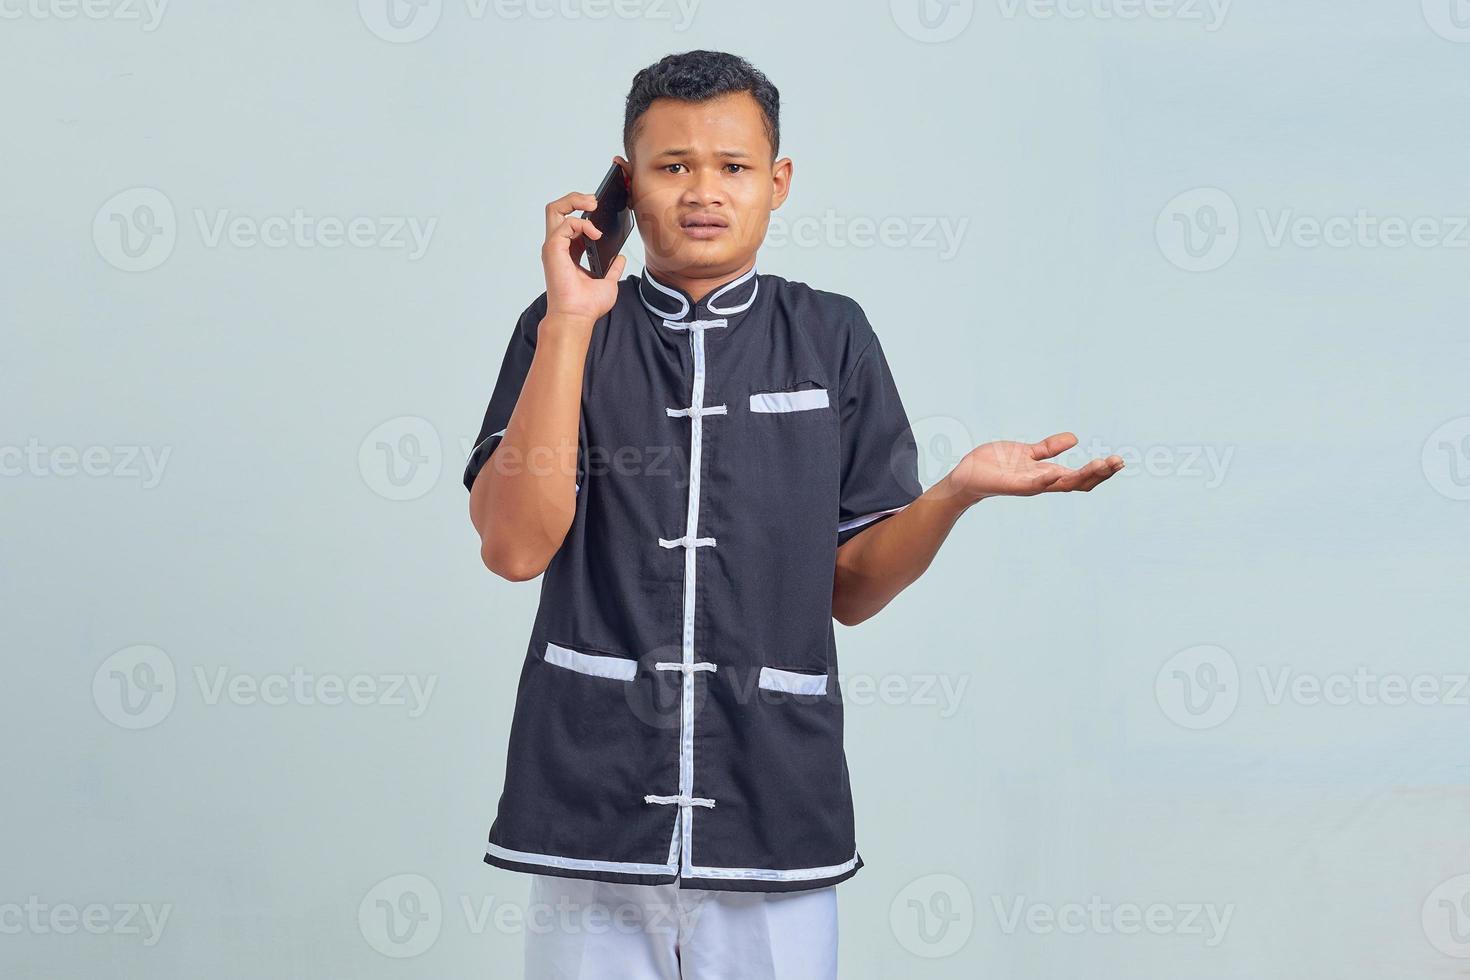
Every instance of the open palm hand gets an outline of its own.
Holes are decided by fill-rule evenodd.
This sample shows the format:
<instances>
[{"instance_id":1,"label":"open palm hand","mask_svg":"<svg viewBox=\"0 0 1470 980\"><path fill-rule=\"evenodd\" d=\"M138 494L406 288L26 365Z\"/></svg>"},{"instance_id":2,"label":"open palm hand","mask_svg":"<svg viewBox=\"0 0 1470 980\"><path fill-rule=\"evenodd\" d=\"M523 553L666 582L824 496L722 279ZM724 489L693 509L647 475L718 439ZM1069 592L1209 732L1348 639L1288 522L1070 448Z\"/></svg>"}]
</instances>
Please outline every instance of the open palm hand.
<instances>
[{"instance_id":1,"label":"open palm hand","mask_svg":"<svg viewBox=\"0 0 1470 980\"><path fill-rule=\"evenodd\" d=\"M1076 469L1046 461L1078 445L1076 436L1069 432L1062 432L1035 443L1000 441L983 444L971 450L956 467L951 478L958 491L976 501L993 496L1029 496L1047 492L1089 491L1121 470L1124 464L1121 457L1115 455L1093 460Z\"/></svg>"}]
</instances>

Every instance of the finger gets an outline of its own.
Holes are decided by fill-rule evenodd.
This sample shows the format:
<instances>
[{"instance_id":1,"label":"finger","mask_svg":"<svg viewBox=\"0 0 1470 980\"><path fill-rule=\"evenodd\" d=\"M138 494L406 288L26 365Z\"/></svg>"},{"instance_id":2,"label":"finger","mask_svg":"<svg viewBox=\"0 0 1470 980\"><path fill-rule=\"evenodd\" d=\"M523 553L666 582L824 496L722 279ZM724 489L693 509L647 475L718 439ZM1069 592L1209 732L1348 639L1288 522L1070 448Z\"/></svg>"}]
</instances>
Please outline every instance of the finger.
<instances>
[{"instance_id":1,"label":"finger","mask_svg":"<svg viewBox=\"0 0 1470 980\"><path fill-rule=\"evenodd\" d=\"M627 260L625 255L620 254L610 265L607 274L605 278L615 281L620 280L625 269Z\"/></svg>"},{"instance_id":2,"label":"finger","mask_svg":"<svg viewBox=\"0 0 1470 980\"><path fill-rule=\"evenodd\" d=\"M1089 477L1082 489L1089 490L1105 480L1109 479L1122 469L1124 464L1120 456L1113 455L1105 458L1093 460L1088 464L1088 468L1096 468L1095 474Z\"/></svg>"},{"instance_id":3,"label":"finger","mask_svg":"<svg viewBox=\"0 0 1470 980\"><path fill-rule=\"evenodd\" d=\"M1046 489L1052 491L1068 492L1083 489L1089 482L1111 469L1103 460L1094 460L1078 469L1073 470L1061 467L1064 471L1062 475Z\"/></svg>"},{"instance_id":4,"label":"finger","mask_svg":"<svg viewBox=\"0 0 1470 980\"><path fill-rule=\"evenodd\" d=\"M1077 483L1082 486L1093 484L1111 475L1113 470L1111 464L1102 459L1094 459L1077 471Z\"/></svg>"},{"instance_id":5,"label":"finger","mask_svg":"<svg viewBox=\"0 0 1470 980\"><path fill-rule=\"evenodd\" d=\"M588 211L595 210L596 204L596 199L595 195L577 192L572 192L548 204L545 209L546 226L548 235L557 224L574 210L581 210Z\"/></svg>"},{"instance_id":6,"label":"finger","mask_svg":"<svg viewBox=\"0 0 1470 980\"><path fill-rule=\"evenodd\" d=\"M603 233L588 219L573 217L564 217L549 233L547 239L548 245L561 240L571 239L584 234L592 240L600 239Z\"/></svg>"},{"instance_id":7,"label":"finger","mask_svg":"<svg viewBox=\"0 0 1470 980\"><path fill-rule=\"evenodd\" d=\"M1042 441L1029 446L1032 458L1038 460L1051 458L1076 446L1078 441L1075 435L1069 432L1062 432L1048 437Z\"/></svg>"},{"instance_id":8,"label":"finger","mask_svg":"<svg viewBox=\"0 0 1470 980\"><path fill-rule=\"evenodd\" d=\"M1055 489L1056 484L1073 471L1065 467L1054 464L1045 464L1037 469L1028 479L1030 486L1030 492L1035 493L1046 492Z\"/></svg>"},{"instance_id":9,"label":"finger","mask_svg":"<svg viewBox=\"0 0 1470 980\"><path fill-rule=\"evenodd\" d=\"M595 195L579 192L572 192L550 203L546 207L547 216L555 215L559 218L569 214L574 210L595 210L596 204L596 199Z\"/></svg>"},{"instance_id":10,"label":"finger","mask_svg":"<svg viewBox=\"0 0 1470 980\"><path fill-rule=\"evenodd\" d=\"M1087 491L1111 478L1124 468L1124 464L1121 458L1116 456L1111 456L1103 461L1104 467L1100 475L1091 480L1083 489Z\"/></svg>"}]
</instances>

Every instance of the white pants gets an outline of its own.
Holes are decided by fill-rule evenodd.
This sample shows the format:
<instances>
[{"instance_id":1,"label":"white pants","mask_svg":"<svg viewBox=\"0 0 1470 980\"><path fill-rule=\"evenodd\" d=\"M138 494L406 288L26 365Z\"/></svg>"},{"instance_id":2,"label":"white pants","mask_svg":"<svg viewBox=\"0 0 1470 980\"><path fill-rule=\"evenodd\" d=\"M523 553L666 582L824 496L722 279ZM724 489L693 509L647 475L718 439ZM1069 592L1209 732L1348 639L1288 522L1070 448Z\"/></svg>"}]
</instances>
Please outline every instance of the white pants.
<instances>
[{"instance_id":1,"label":"white pants","mask_svg":"<svg viewBox=\"0 0 1470 980\"><path fill-rule=\"evenodd\" d=\"M836 885L796 892L749 892L687 888L677 884L633 885L533 874L526 924L525 980L836 980L838 932Z\"/></svg>"}]
</instances>

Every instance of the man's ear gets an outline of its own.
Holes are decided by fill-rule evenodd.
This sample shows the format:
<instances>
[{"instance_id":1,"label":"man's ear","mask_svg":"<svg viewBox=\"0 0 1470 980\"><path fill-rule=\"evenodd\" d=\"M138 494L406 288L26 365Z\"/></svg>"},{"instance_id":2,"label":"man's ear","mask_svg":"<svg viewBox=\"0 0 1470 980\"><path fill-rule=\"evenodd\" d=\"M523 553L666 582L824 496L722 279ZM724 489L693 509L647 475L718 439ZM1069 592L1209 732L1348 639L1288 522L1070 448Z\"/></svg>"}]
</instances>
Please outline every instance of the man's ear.
<instances>
[{"instance_id":1,"label":"man's ear","mask_svg":"<svg viewBox=\"0 0 1470 980\"><path fill-rule=\"evenodd\" d=\"M613 161L621 168L626 183L631 187L631 183L633 170L631 162L621 156L615 155Z\"/></svg>"},{"instance_id":2,"label":"man's ear","mask_svg":"<svg viewBox=\"0 0 1470 980\"><path fill-rule=\"evenodd\" d=\"M780 208L789 195L793 169L793 161L789 158L782 158L774 162L772 172L773 188L772 211Z\"/></svg>"}]
</instances>

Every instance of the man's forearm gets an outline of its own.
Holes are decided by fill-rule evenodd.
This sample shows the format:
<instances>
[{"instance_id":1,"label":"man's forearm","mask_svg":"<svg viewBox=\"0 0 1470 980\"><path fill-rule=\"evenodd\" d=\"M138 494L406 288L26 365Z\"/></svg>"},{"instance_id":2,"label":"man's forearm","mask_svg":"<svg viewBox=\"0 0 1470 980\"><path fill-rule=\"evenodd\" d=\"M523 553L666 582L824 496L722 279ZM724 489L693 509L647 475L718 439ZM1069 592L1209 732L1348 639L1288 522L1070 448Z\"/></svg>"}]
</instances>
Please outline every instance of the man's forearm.
<instances>
[{"instance_id":1,"label":"man's forearm","mask_svg":"<svg viewBox=\"0 0 1470 980\"><path fill-rule=\"evenodd\" d=\"M481 538L481 555L486 566L500 576L517 581L539 576L563 541L575 514L575 480L584 365L592 328L591 322L548 316L539 326L535 355L503 438L472 484L470 502L471 518Z\"/></svg>"},{"instance_id":2,"label":"man's forearm","mask_svg":"<svg viewBox=\"0 0 1470 980\"><path fill-rule=\"evenodd\" d=\"M845 625L852 626L873 616L898 594L925 572L959 517L974 501L956 490L947 476L902 510L859 534L838 549L833 587L833 617Z\"/></svg>"}]
</instances>

